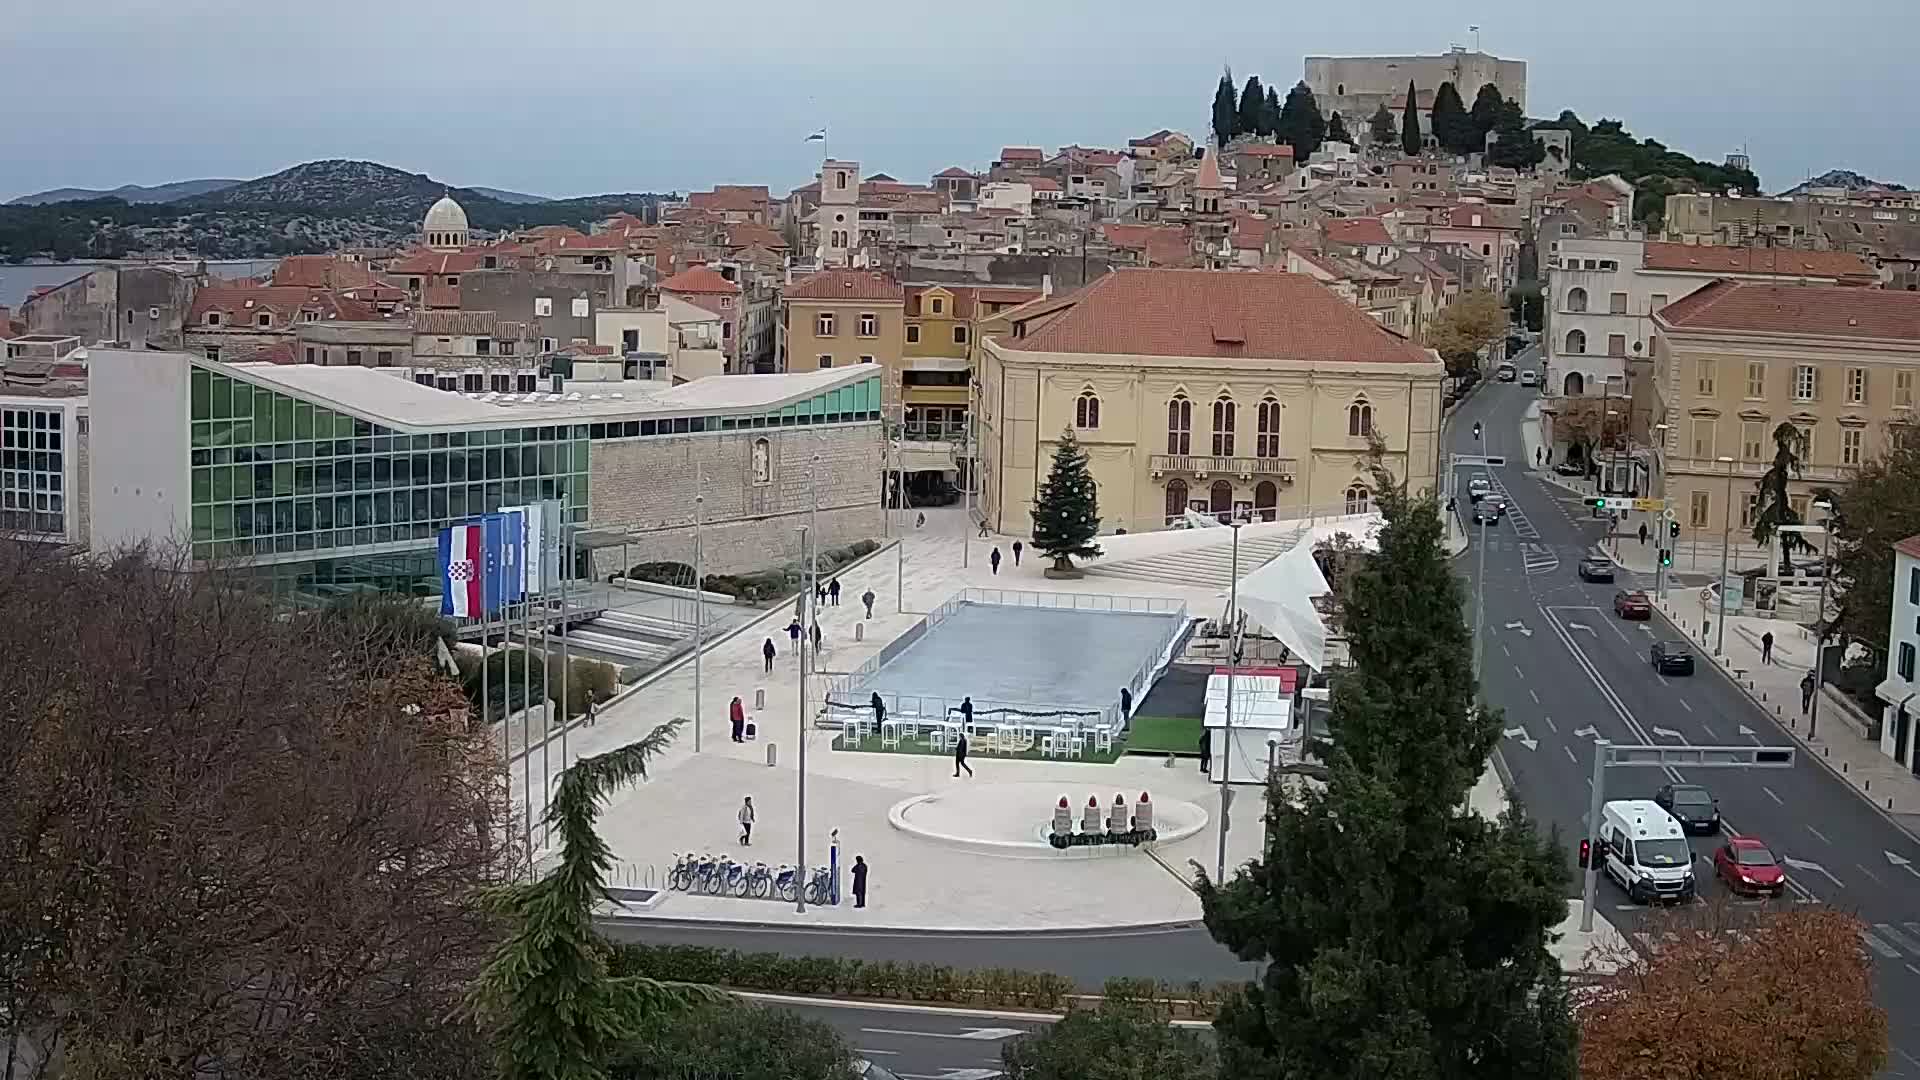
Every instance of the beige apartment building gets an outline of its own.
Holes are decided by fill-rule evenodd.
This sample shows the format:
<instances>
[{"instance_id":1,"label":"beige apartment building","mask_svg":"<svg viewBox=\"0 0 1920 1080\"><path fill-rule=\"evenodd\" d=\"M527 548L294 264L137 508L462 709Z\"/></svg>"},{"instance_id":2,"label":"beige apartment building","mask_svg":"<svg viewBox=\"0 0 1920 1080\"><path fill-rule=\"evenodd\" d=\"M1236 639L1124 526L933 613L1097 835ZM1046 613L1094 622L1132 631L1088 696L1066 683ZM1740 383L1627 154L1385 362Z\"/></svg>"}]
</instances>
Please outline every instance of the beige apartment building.
<instances>
[{"instance_id":1,"label":"beige apartment building","mask_svg":"<svg viewBox=\"0 0 1920 1080\"><path fill-rule=\"evenodd\" d=\"M802 372L871 362L882 366L885 405L892 407L900 401L905 345L905 289L886 274L862 269L829 269L809 276L786 287L782 301L781 344L785 372Z\"/></svg>"},{"instance_id":2,"label":"beige apartment building","mask_svg":"<svg viewBox=\"0 0 1920 1080\"><path fill-rule=\"evenodd\" d=\"M1364 512L1374 500L1368 457L1371 436L1384 442L1386 467L1418 491L1435 485L1443 366L1437 355L1382 327L1326 286L1297 273L1121 268L1072 295L1035 302L1004 314L1009 330L989 335L979 355L977 419L982 511L990 528L1017 536L1030 532L1032 501L1063 431L1071 429L1090 454L1104 530L1157 530L1191 510L1279 519L1318 511Z\"/></svg>"},{"instance_id":3,"label":"beige apartment building","mask_svg":"<svg viewBox=\"0 0 1920 1080\"><path fill-rule=\"evenodd\" d=\"M1771 433L1783 422L1794 424L1808 440L1803 472L1789 483L1790 503L1804 516L1815 489L1846 483L1860 463L1882 451L1890 425L1913 423L1920 370L1920 295L1874 289L1719 280L1657 311L1652 318L1659 331L1651 364L1639 364L1631 378L1637 439L1652 433L1659 448L1658 481L1685 534L1717 542L1732 498L1734 522L1751 527L1757 480L1769 469L1775 451Z\"/></svg>"}]
</instances>

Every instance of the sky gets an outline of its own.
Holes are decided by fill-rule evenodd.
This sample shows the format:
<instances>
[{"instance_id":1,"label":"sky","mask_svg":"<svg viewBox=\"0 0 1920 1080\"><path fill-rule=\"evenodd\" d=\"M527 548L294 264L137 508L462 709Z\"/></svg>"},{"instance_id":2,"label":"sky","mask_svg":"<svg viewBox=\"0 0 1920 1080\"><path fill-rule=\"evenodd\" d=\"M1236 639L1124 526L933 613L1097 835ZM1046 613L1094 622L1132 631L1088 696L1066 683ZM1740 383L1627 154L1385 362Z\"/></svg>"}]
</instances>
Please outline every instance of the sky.
<instances>
[{"instance_id":1,"label":"sky","mask_svg":"<svg viewBox=\"0 0 1920 1080\"><path fill-rule=\"evenodd\" d=\"M1529 62L1529 114L1621 118L1635 134L1713 161L1744 145L1769 192L1834 167L1920 187L1920 146L1906 115L1920 91L1920 0L1852 0L1834 14L1800 0L1618 0L1602 5L1541 0L1397 0L1309 5L1240 0L1173 5L1132 0L985 0L927 6L869 0L765 0L661 4L651 0L463 0L97 0L84 4L22 2L0 19L0 199L60 186L106 188L208 177L250 178L321 157L367 158L445 181L557 196L765 182L781 193L812 178L821 150L803 137L827 126L831 153L910 181L955 164L983 168L1003 145L1110 145L1168 126L1201 136L1222 64L1285 87L1300 79L1303 56L1434 53L1478 39L1484 51Z\"/></svg>"}]
</instances>

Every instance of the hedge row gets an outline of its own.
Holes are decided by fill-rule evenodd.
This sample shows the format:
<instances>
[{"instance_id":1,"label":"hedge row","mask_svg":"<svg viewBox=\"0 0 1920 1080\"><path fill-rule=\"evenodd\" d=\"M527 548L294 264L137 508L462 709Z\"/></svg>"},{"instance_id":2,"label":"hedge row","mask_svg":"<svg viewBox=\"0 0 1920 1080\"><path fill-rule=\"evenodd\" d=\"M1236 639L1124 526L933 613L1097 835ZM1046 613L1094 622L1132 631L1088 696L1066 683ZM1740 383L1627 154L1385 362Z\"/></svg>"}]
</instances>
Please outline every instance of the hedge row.
<instances>
[{"instance_id":1,"label":"hedge row","mask_svg":"<svg viewBox=\"0 0 1920 1080\"><path fill-rule=\"evenodd\" d=\"M742 574L708 574L701 581L705 591L729 596L751 603L766 603L790 594L800 588L809 567L797 564ZM667 560L637 564L629 568L626 576L632 580L688 588L693 580L692 566ZM873 540L862 540L846 546L821 550L818 554L818 569L823 576L830 575L878 549L880 545Z\"/></svg>"},{"instance_id":2,"label":"hedge row","mask_svg":"<svg viewBox=\"0 0 1920 1080\"><path fill-rule=\"evenodd\" d=\"M701 946L624 943L615 946L611 965L615 975L639 975L662 980L691 982L759 992L927 1002L966 1006L1016 1007L1048 1012L1061 1012L1084 1002L1072 980L1055 974L998 968L960 969L947 965L741 951ZM1212 1019L1222 999L1236 984L1209 985L1196 981L1179 986L1150 979L1111 979L1102 990L1104 998L1148 1004L1170 1018Z\"/></svg>"}]
</instances>

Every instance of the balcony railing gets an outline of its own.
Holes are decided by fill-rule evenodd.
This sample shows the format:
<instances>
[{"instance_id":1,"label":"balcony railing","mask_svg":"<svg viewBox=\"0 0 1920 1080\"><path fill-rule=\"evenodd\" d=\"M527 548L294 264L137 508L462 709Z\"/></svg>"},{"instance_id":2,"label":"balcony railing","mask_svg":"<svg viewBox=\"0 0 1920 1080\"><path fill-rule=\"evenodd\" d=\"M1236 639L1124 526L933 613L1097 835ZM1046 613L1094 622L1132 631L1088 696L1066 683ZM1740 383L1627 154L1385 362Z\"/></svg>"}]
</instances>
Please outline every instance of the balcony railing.
<instances>
[{"instance_id":1,"label":"balcony railing","mask_svg":"<svg viewBox=\"0 0 1920 1080\"><path fill-rule=\"evenodd\" d=\"M1283 458L1202 456L1192 455L1150 455L1150 469L1155 473L1178 472L1201 476L1220 474L1246 477L1257 476L1278 476L1290 478L1297 473L1297 459Z\"/></svg>"},{"instance_id":2,"label":"balcony railing","mask_svg":"<svg viewBox=\"0 0 1920 1080\"><path fill-rule=\"evenodd\" d=\"M1668 455L1665 460L1665 471L1669 473L1685 472L1691 474L1726 477L1731 469L1733 476L1743 478L1760 478L1772 468L1772 461L1748 461L1722 462L1712 458L1694 458ZM1792 479L1816 482L1842 482L1851 480L1858 467L1847 466L1808 464L1803 466L1799 473L1793 475Z\"/></svg>"}]
</instances>

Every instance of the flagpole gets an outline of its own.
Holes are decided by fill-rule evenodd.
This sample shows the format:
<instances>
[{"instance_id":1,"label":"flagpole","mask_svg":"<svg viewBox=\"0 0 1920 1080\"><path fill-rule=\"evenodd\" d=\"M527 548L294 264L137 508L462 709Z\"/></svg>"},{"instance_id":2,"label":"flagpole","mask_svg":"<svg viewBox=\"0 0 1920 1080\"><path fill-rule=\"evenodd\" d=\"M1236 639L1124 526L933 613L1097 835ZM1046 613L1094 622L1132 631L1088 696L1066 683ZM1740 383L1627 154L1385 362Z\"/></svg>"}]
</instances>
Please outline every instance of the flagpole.
<instances>
[{"instance_id":1,"label":"flagpole","mask_svg":"<svg viewBox=\"0 0 1920 1080\"><path fill-rule=\"evenodd\" d=\"M702 653L704 630L702 539L704 488L704 471L696 466L696 496L694 502L694 549L693 558L694 574L695 636L693 662L694 674L694 753L701 752L702 692Z\"/></svg>"},{"instance_id":2,"label":"flagpole","mask_svg":"<svg viewBox=\"0 0 1920 1080\"><path fill-rule=\"evenodd\" d=\"M563 552L559 557L566 561L558 567L561 595L560 643L563 673L561 708L561 731L562 769L563 775L569 766L568 731L571 719L568 704L568 689L571 673L570 647L568 634L570 627L570 579L572 572L572 543L569 500L564 497L560 501L560 531L556 539ZM569 459L571 462L571 439L569 445Z\"/></svg>"},{"instance_id":3,"label":"flagpole","mask_svg":"<svg viewBox=\"0 0 1920 1080\"><path fill-rule=\"evenodd\" d=\"M530 869L533 864L533 851L531 841L532 825L531 774L531 740L530 723L532 715L531 692L531 658L532 642L530 605L523 594L521 599L523 699L521 712L523 736L523 794L525 802L524 819L524 838Z\"/></svg>"}]
</instances>

